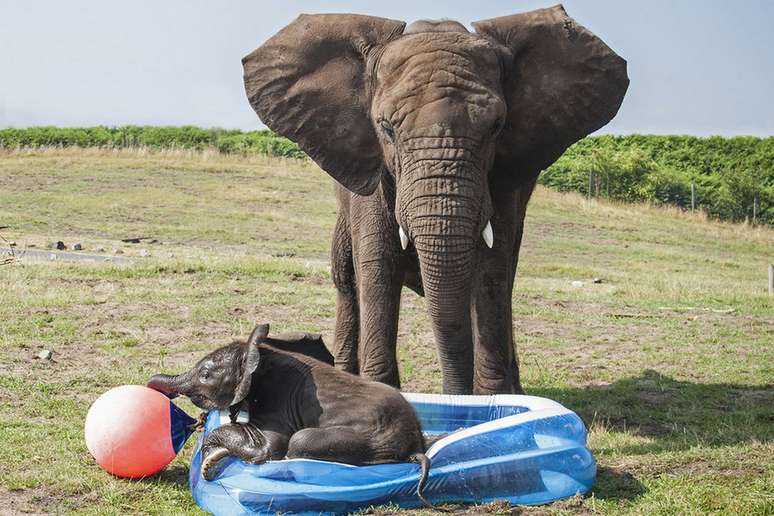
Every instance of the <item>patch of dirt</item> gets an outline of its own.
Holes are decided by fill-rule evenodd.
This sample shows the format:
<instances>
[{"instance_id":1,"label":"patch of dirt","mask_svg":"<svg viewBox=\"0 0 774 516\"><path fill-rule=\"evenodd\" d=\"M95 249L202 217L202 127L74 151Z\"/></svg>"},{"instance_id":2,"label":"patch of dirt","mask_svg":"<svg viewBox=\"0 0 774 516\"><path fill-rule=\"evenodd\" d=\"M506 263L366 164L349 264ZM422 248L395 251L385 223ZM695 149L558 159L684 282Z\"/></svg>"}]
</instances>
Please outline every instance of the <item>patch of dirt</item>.
<instances>
[{"instance_id":1,"label":"patch of dirt","mask_svg":"<svg viewBox=\"0 0 774 516\"><path fill-rule=\"evenodd\" d=\"M33 515L44 514L50 514L45 509L47 504L45 499L47 495L39 493L38 490L10 490L0 487L0 499L4 500L0 508L0 516L8 516L22 514L29 514Z\"/></svg>"},{"instance_id":2,"label":"patch of dirt","mask_svg":"<svg viewBox=\"0 0 774 516\"><path fill-rule=\"evenodd\" d=\"M52 359L48 360L35 357L45 347L40 344L35 344L14 354L6 354L0 364L0 374L19 377L45 378L49 380L57 380L66 381L80 375L85 371L92 370L97 370L104 367L116 367L115 363L111 364L110 357L85 340L77 343L63 344L54 347ZM52 347L46 344L46 348Z\"/></svg>"},{"instance_id":3,"label":"patch of dirt","mask_svg":"<svg viewBox=\"0 0 774 516\"><path fill-rule=\"evenodd\" d=\"M124 317L137 312L158 313L176 312L182 319L186 318L188 307L159 303L110 303L97 305L72 305L66 308L41 310L33 309L30 313L74 316L80 320L81 336L73 341L48 342L44 344L33 342L13 354L8 353L0 363L0 373L14 376L38 378L66 382L83 377L85 373L108 370L119 370L125 367L125 351L132 348L154 350L153 352L141 354L138 365L157 364L161 350L176 350L195 342L197 334L210 336L228 333L226 324L210 325L206 327L181 324L178 328L170 329L158 326L142 328L127 328ZM54 351L51 360L34 358L44 348ZM116 342L114 347L105 346L106 341ZM178 366L174 358L169 366ZM191 353L186 353L184 358L188 359ZM93 382L98 385L98 380L94 377ZM187 366L194 362L187 361ZM71 394L77 397L77 392Z\"/></svg>"},{"instance_id":4,"label":"patch of dirt","mask_svg":"<svg viewBox=\"0 0 774 516\"><path fill-rule=\"evenodd\" d=\"M98 493L63 495L65 494L52 494L41 488L10 490L0 486L0 499L2 503L0 507L0 516L8 516L22 514L34 515L57 514L62 512L62 502L66 501L66 505L70 510L85 506L98 499Z\"/></svg>"}]
</instances>

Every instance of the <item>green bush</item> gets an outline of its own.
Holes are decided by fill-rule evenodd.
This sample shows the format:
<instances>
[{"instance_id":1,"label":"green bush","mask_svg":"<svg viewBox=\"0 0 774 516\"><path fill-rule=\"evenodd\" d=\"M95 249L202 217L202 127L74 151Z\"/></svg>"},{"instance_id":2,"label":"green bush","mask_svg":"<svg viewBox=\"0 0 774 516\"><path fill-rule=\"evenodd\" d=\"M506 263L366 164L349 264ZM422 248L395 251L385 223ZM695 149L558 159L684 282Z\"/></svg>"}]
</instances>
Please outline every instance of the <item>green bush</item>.
<instances>
[{"instance_id":1,"label":"green bush","mask_svg":"<svg viewBox=\"0 0 774 516\"><path fill-rule=\"evenodd\" d=\"M304 154L294 143L267 130L246 132L236 130L206 129L191 126L173 127L137 126L117 127L65 128L51 127L36 127L24 129L0 129L0 146L10 148L48 146L71 147L107 147L112 148L127 147L202 149L213 148L225 153L255 153L294 158L305 158Z\"/></svg>"},{"instance_id":2,"label":"green bush","mask_svg":"<svg viewBox=\"0 0 774 516\"><path fill-rule=\"evenodd\" d=\"M757 221L774 225L774 138L736 137L728 138L718 137L702 138L687 136L634 135L620 136L606 135L587 138L578 142L540 176L539 183L564 191L575 191L589 195L589 175L593 178L592 194L624 201L641 201L674 205L688 210L691 206L691 183L695 186L697 208L703 210L713 217L724 220L741 221L752 219L754 198L758 201Z\"/></svg>"}]
</instances>

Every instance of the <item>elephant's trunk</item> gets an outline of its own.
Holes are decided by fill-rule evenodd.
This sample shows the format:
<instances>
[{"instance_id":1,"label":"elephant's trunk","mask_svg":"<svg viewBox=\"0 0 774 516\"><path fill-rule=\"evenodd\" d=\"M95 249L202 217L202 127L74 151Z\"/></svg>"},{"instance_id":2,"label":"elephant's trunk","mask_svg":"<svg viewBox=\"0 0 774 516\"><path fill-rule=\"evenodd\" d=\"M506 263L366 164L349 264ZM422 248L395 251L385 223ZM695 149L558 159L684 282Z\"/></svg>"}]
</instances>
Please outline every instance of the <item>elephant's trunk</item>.
<instances>
[{"instance_id":1,"label":"elephant's trunk","mask_svg":"<svg viewBox=\"0 0 774 516\"><path fill-rule=\"evenodd\" d=\"M470 313L471 283L474 249L469 237L466 242L456 237L428 235L416 236L414 241L419 259L423 285L443 373L443 392L449 394L468 394L472 393L473 367L472 338Z\"/></svg>"},{"instance_id":2,"label":"elephant's trunk","mask_svg":"<svg viewBox=\"0 0 774 516\"><path fill-rule=\"evenodd\" d=\"M453 165L448 167L425 172L414 181L411 189L399 189L397 202L400 208L398 219L415 247L419 261L423 285L443 373L443 391L448 394L471 394L473 386L473 347L470 310L472 283L478 250L482 247L482 230L488 221L489 204L488 191L481 183L485 181L476 170L462 170Z\"/></svg>"},{"instance_id":3,"label":"elephant's trunk","mask_svg":"<svg viewBox=\"0 0 774 516\"><path fill-rule=\"evenodd\" d=\"M147 386L164 394L171 398L173 398L181 394L186 395L188 382L187 373L179 375L172 375L158 374L151 377L147 384Z\"/></svg>"}]
</instances>

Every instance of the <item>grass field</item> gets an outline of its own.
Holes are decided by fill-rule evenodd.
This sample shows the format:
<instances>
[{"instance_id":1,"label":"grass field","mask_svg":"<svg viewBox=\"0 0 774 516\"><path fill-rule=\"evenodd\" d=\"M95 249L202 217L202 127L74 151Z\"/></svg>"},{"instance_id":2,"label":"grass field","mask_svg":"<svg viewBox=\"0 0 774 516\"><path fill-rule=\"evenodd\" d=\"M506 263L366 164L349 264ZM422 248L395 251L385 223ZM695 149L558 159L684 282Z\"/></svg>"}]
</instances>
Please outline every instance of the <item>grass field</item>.
<instances>
[{"instance_id":1,"label":"grass field","mask_svg":"<svg viewBox=\"0 0 774 516\"><path fill-rule=\"evenodd\" d=\"M120 250L128 265L20 259L0 269L0 514L22 512L116 514L198 514L186 484L193 438L173 464L158 477L137 481L116 480L100 470L91 459L82 440L82 424L90 402L113 385L144 382L153 372L180 372L209 349L248 333L255 321L270 321L273 331L298 330L321 332L330 339L334 322L334 294L327 257L335 210L331 181L313 165L298 161L177 151L44 150L0 153L0 218L0 235L22 248L44 249L49 242L82 243L84 252L109 255ZM766 266L774 260L774 230L710 222L688 214L643 206L588 202L579 196L539 189L530 206L517 284L513 298L515 334L527 392L556 399L580 414L590 429L590 445L599 463L599 477L591 495L547 506L525 509L525 513L770 514L774 512L774 300L766 291ZM405 292L398 340L404 390L440 392L440 374L422 298ZM521 510L495 505L455 511L512 513ZM120 238L151 237L156 243L126 244ZM43 348L55 352L51 361L34 358ZM198 412L187 402L181 403L192 414Z\"/></svg>"}]
</instances>

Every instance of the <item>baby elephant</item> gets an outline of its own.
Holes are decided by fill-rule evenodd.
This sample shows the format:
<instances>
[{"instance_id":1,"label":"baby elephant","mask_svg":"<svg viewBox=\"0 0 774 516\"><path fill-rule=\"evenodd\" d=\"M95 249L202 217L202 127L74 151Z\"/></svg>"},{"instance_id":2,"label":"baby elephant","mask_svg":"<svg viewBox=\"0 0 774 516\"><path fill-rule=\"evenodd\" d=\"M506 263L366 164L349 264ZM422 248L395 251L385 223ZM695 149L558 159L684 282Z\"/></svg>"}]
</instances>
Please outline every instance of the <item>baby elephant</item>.
<instances>
[{"instance_id":1,"label":"baby elephant","mask_svg":"<svg viewBox=\"0 0 774 516\"><path fill-rule=\"evenodd\" d=\"M147 385L172 397L181 394L189 397L193 404L205 410L230 409L233 423L220 426L209 434L202 445L202 475L209 480L215 477L218 462L231 454L250 464L286 458L309 458L334 461L358 465L401 462L415 462L421 465L421 475L416 494L427 504L422 494L429 468L429 460L425 455L425 443L418 419L412 407L396 389L334 368L332 357L319 337L306 334L273 338L268 338L269 326L265 324L256 327L246 342L237 341L213 351L202 359L189 371L178 376L154 375ZM240 410L246 410L250 416L247 423L234 422Z\"/></svg>"}]
</instances>

